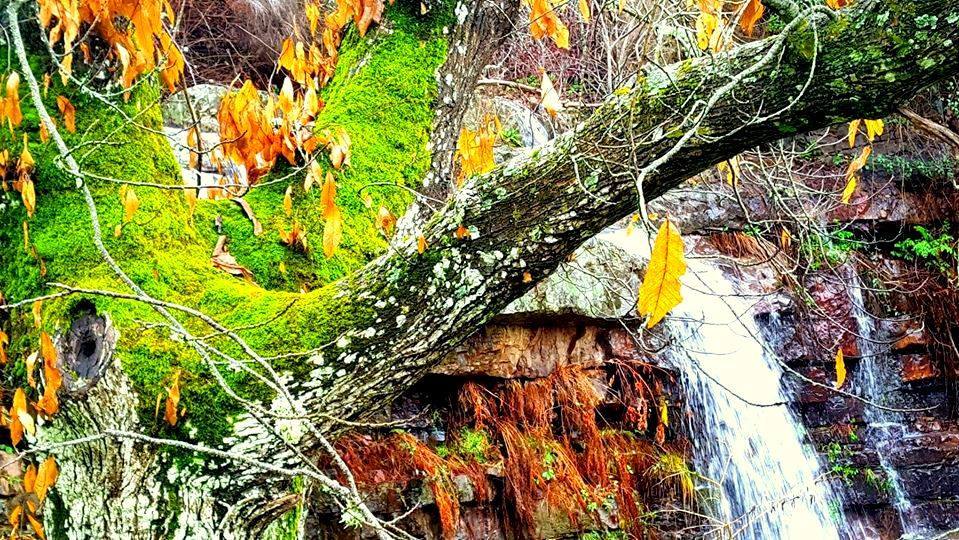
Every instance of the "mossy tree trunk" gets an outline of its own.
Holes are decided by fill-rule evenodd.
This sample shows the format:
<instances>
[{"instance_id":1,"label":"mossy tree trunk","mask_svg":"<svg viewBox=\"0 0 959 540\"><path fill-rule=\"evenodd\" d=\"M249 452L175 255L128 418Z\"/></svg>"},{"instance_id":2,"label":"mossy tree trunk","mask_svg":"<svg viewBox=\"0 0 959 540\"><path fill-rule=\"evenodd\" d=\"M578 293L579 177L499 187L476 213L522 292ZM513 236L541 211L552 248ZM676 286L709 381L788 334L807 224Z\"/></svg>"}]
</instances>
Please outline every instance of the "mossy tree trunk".
<instances>
[{"instance_id":1,"label":"mossy tree trunk","mask_svg":"<svg viewBox=\"0 0 959 540\"><path fill-rule=\"evenodd\" d=\"M350 39L322 121L376 126L379 132L354 133L354 172L342 176L347 222L345 253L329 263L316 255L291 254L276 242L276 232L291 225L280 209L283 187L254 190L250 197L270 236L254 240L226 203L202 203L193 218L178 192L137 188L142 203L137 220L105 244L124 270L153 297L198 308L237 333L287 379L298 404L328 434L342 430L337 419L356 420L382 409L488 320L546 276L585 240L696 173L757 145L852 119L882 117L927 85L959 73L959 2L919 1L872 3L828 17L821 11L806 11L809 21L788 26L788 37L772 37L722 54L654 70L609 98L588 120L546 145L470 181L412 235L394 239L388 251L358 193L383 170L396 183L415 185L431 165L423 152L437 89L435 74L447 45L437 26L400 10L387 13L393 27L369 40ZM227 360L213 367L203 364L178 335L144 303L90 293L48 302L44 314L48 329L63 334L79 316L108 317L117 334L116 345L91 391L66 394L64 412L43 430L42 441L59 441L116 430L202 443L290 470L301 468L288 446L323 455L301 420L277 419L270 430L219 389L209 370L216 369L237 394L282 415L291 413L269 390ZM283 494L311 490L272 471L154 446L114 434L94 442L59 449L64 470L49 526L68 537L251 537L301 499ZM71 175L62 169L54 150L37 145L38 213L30 222L32 250L23 251L23 210L12 204L0 212L0 289L16 300L52 291L45 283L55 280L88 289L127 291L90 243L91 217ZM175 183L180 180L160 137L128 125L113 110L77 95L79 133L67 142L95 149L80 164L85 170L127 180ZM237 280L211 267L214 216L226 214L238 255L270 289ZM153 418L153 404L175 368L183 371L185 421L174 429ZM82 178L92 189L104 228L120 222L121 211L115 185ZM181 323L234 359L245 352L199 319L180 313ZM319 288L295 294L272 267L282 261L294 262ZM295 215L306 222L312 238L320 237L314 194L297 194ZM17 334L29 335L30 313L15 310L6 324ZM475 67L462 58L438 76L475 77ZM375 201L398 209L410 200L384 189ZM399 117L385 115L384 103L413 104ZM151 103L149 87L136 92L131 109ZM458 131L455 119L442 132L446 143ZM424 234L429 248L418 254L416 234ZM14 353L32 348L26 337L12 346ZM157 112L151 109L140 120L157 126ZM432 172L443 179L448 156ZM37 141L35 115L25 124ZM641 194L637 188L637 172L643 170Z\"/></svg>"}]
</instances>

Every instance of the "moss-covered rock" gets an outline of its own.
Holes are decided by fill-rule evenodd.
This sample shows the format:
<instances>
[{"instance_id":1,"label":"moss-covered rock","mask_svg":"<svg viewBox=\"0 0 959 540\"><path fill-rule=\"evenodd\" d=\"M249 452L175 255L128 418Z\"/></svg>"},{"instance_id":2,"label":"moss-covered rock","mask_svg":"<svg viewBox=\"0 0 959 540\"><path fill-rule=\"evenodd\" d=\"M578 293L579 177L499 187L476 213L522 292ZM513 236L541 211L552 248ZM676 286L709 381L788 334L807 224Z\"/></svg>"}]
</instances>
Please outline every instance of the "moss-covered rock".
<instances>
[{"instance_id":1,"label":"moss-covered rock","mask_svg":"<svg viewBox=\"0 0 959 540\"><path fill-rule=\"evenodd\" d=\"M334 258L325 259L321 249L299 254L279 242L279 231L289 229L294 219L304 225L316 246L323 234L317 192L303 193L301 174L291 176L295 202L292 220L281 212L286 181L251 191L246 197L265 227L258 238L237 206L228 201L199 201L192 219L181 191L135 186L141 208L117 237L112 232L123 221L118 184L93 177L87 179L95 198L106 247L126 273L154 297L200 309L231 329L262 325L289 308L289 317L240 333L263 356L318 347L359 315L347 306L336 305L332 288L321 288L374 258L387 244L375 226L375 211L382 205L399 215L412 199L406 188L415 188L429 164L428 142L435 91L435 71L445 57L446 43L440 28L444 15L422 17L399 5L387 10L385 28L362 39L351 30L344 41L338 73L323 94L326 104L316 127L343 127L352 138L352 165L337 173L338 201L345 218L343 243ZM36 161L37 213L29 219L15 191L0 193L0 288L7 298L22 299L50 292L47 282L62 282L81 287L128 292L95 249L89 211L73 177L60 167L54 145L40 143L38 118L23 84L21 95L26 120L14 133L0 132L0 146L18 156L25 133ZM222 391L192 347L175 338L151 307L134 302L94 297L98 311L110 313L121 335L117 354L140 396L140 415L147 431L218 444L231 430L230 417L240 412L239 405ZM63 133L82 169L100 177L164 184L181 184L179 169L161 130L158 86L149 80L137 86L123 109L128 118L95 99L54 82L46 98L46 109L56 114L56 95L66 94L77 108L77 134ZM172 429L154 418L155 402L176 369L182 371L184 422ZM212 267L210 258L217 236L213 221L221 214L232 254L253 272L256 283L245 282ZM21 364L27 353L36 349L29 309L13 314L11 356ZM65 328L79 296L44 304L45 329L52 332ZM246 398L269 400L270 394L240 371L222 368L223 377ZM308 371L305 356L275 361L277 370ZM212 330L190 317L180 318L198 337ZM238 348L219 336L210 341L240 358ZM29 225L30 249L24 249L23 221ZM320 289L308 295L293 293L303 287ZM34 65L34 73L47 71L39 58ZM360 198L369 193L372 211ZM289 173L280 169L273 178Z\"/></svg>"}]
</instances>

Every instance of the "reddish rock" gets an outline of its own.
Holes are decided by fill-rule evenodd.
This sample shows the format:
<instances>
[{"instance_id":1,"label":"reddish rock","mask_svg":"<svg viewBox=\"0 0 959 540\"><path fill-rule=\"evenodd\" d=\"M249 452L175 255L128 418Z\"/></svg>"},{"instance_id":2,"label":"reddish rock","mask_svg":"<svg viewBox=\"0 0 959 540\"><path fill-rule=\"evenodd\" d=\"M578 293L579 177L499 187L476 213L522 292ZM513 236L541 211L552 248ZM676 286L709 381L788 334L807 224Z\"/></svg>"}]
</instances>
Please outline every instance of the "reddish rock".
<instances>
[{"instance_id":1,"label":"reddish rock","mask_svg":"<svg viewBox=\"0 0 959 540\"><path fill-rule=\"evenodd\" d=\"M490 325L445 359L433 372L438 374L460 376L484 376L502 378L537 378L547 376L561 366L575 364L587 367L599 367L604 361L606 356L600 335L605 339L605 330L595 326L552 326L532 327L508 325Z\"/></svg>"},{"instance_id":2,"label":"reddish rock","mask_svg":"<svg viewBox=\"0 0 959 540\"><path fill-rule=\"evenodd\" d=\"M914 354L910 354L901 356L901 377L904 382L913 382L924 381L936 378L940 376L941 372L938 366L936 366L928 355Z\"/></svg>"},{"instance_id":3,"label":"reddish rock","mask_svg":"<svg viewBox=\"0 0 959 540\"><path fill-rule=\"evenodd\" d=\"M829 389L803 381L800 386L798 398L799 402L804 404L819 403L823 403L829 400L835 394ZM825 384L830 384L829 376L823 368L819 367L809 367L798 371L810 379Z\"/></svg>"},{"instance_id":4,"label":"reddish rock","mask_svg":"<svg viewBox=\"0 0 959 540\"><path fill-rule=\"evenodd\" d=\"M821 313L813 313L811 327L806 329L808 337L821 348L834 350L837 344L842 348L845 357L858 357L860 353L855 333L852 329L857 328L851 300L848 293L848 286L831 273L812 276L807 283L807 290Z\"/></svg>"}]
</instances>

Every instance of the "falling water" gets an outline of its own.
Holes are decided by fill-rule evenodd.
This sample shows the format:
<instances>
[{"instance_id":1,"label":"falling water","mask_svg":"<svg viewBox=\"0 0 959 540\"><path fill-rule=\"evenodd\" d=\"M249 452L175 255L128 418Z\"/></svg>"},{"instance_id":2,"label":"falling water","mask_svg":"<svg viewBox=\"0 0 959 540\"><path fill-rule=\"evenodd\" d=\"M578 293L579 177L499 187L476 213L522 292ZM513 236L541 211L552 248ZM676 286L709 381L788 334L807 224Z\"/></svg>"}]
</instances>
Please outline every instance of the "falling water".
<instances>
[{"instance_id":1,"label":"falling water","mask_svg":"<svg viewBox=\"0 0 959 540\"><path fill-rule=\"evenodd\" d=\"M704 260L689 260L683 288L683 301L671 314L667 323L674 342L667 350L668 359L682 372L685 395L693 416L692 425L696 468L718 489L712 505L716 518L728 525L719 524L705 537L763 540L826 540L839 538L836 510L830 511L830 496L815 452L804 444L803 428L787 405L781 382L782 372L774 357L767 351L751 314L749 300L737 295L734 285L723 272ZM646 242L609 232L607 238L635 252Z\"/></svg>"},{"instance_id":2,"label":"falling water","mask_svg":"<svg viewBox=\"0 0 959 540\"><path fill-rule=\"evenodd\" d=\"M878 339L879 335L875 318L870 315L865 305L862 282L857 272L852 271L850 297L858 334L858 346L861 358L857 371L852 380L853 388L858 395L867 396L879 405L887 405L885 397L897 378L895 374L889 372L888 362L883 362L885 352ZM903 489L899 474L888 459L890 445L902 440L905 434L905 426L901 413L866 404L863 415L867 426L866 438L875 450L887 478L886 486L899 517L905 537L920 537L923 532L916 524L918 516L913 515L911 502Z\"/></svg>"}]
</instances>

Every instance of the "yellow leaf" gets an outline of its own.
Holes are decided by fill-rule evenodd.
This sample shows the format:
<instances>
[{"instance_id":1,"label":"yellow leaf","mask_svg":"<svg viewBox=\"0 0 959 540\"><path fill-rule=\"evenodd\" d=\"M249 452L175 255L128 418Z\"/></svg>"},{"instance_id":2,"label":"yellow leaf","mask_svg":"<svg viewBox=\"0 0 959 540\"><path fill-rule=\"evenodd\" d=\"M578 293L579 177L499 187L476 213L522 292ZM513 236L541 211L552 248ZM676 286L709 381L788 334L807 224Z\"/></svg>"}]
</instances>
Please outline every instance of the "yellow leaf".
<instances>
[{"instance_id":1,"label":"yellow leaf","mask_svg":"<svg viewBox=\"0 0 959 540\"><path fill-rule=\"evenodd\" d=\"M866 119L864 121L866 128L867 133L867 137L870 143L873 142L874 138L883 134L884 128L884 122L880 119L872 120Z\"/></svg>"},{"instance_id":2,"label":"yellow leaf","mask_svg":"<svg viewBox=\"0 0 959 540\"><path fill-rule=\"evenodd\" d=\"M335 203L336 187L336 183L333 176L330 172L327 172L325 180L322 186L321 192L320 205L323 219L328 220L333 214L333 213L338 211Z\"/></svg>"},{"instance_id":3,"label":"yellow leaf","mask_svg":"<svg viewBox=\"0 0 959 540\"><path fill-rule=\"evenodd\" d=\"M851 121L849 125L848 132L848 143L850 148L855 146L858 130L861 120L857 119Z\"/></svg>"},{"instance_id":4,"label":"yellow leaf","mask_svg":"<svg viewBox=\"0 0 959 540\"><path fill-rule=\"evenodd\" d=\"M32 312L33 314L35 327L38 329L42 326L42 300L36 300L32 306Z\"/></svg>"},{"instance_id":5,"label":"yellow leaf","mask_svg":"<svg viewBox=\"0 0 959 540\"><path fill-rule=\"evenodd\" d=\"M655 241L645 276L639 292L638 305L638 315L648 317L647 327L651 328L656 324L672 309L682 301L680 291L681 285L679 279L686 271L686 265L684 257L684 245L678 229L667 219L660 228Z\"/></svg>"},{"instance_id":6,"label":"yellow leaf","mask_svg":"<svg viewBox=\"0 0 959 540\"><path fill-rule=\"evenodd\" d=\"M660 421L662 425L667 426L669 425L668 406L665 397L660 396Z\"/></svg>"},{"instance_id":7,"label":"yellow leaf","mask_svg":"<svg viewBox=\"0 0 959 540\"><path fill-rule=\"evenodd\" d=\"M497 118L487 114L477 130L473 131L465 128L461 130L457 145L455 157L460 164L460 168L457 179L457 184L461 185L465 178L491 171L495 166L493 149L498 132L499 122Z\"/></svg>"},{"instance_id":8,"label":"yellow leaf","mask_svg":"<svg viewBox=\"0 0 959 540\"><path fill-rule=\"evenodd\" d=\"M287 271L285 263L281 261L278 266L278 270L280 273L285 275Z\"/></svg>"},{"instance_id":9,"label":"yellow leaf","mask_svg":"<svg viewBox=\"0 0 959 540\"><path fill-rule=\"evenodd\" d=\"M851 4L851 1L847 0L826 0L826 3L830 8L838 10Z\"/></svg>"},{"instance_id":10,"label":"yellow leaf","mask_svg":"<svg viewBox=\"0 0 959 540\"><path fill-rule=\"evenodd\" d=\"M29 150L27 133L23 135L23 148L18 162L17 169L18 174L23 175L29 172L33 169L35 162Z\"/></svg>"},{"instance_id":11,"label":"yellow leaf","mask_svg":"<svg viewBox=\"0 0 959 540\"><path fill-rule=\"evenodd\" d=\"M785 250L789 249L791 245L791 235L787 229L784 226L781 230L780 239L780 247Z\"/></svg>"},{"instance_id":12,"label":"yellow leaf","mask_svg":"<svg viewBox=\"0 0 959 540\"><path fill-rule=\"evenodd\" d=\"M57 102L58 108L63 116L64 124L69 133L76 133L75 116L75 108L66 96L57 96Z\"/></svg>"},{"instance_id":13,"label":"yellow leaf","mask_svg":"<svg viewBox=\"0 0 959 540\"><path fill-rule=\"evenodd\" d=\"M836 379L835 388L838 389L842 387L846 378L846 369L843 355L841 347L837 351L835 358Z\"/></svg>"},{"instance_id":14,"label":"yellow leaf","mask_svg":"<svg viewBox=\"0 0 959 540\"><path fill-rule=\"evenodd\" d=\"M424 235L420 234L417 238L417 249L418 253L422 255L425 251L427 247L427 243ZM0 347L2 347L2 343L0 343ZM0 354L2 354L2 350L0 350Z\"/></svg>"},{"instance_id":15,"label":"yellow leaf","mask_svg":"<svg viewBox=\"0 0 959 540\"><path fill-rule=\"evenodd\" d=\"M133 188L128 186L124 185L121 194L124 211L123 223L130 223L139 207L139 200Z\"/></svg>"},{"instance_id":16,"label":"yellow leaf","mask_svg":"<svg viewBox=\"0 0 959 540\"><path fill-rule=\"evenodd\" d=\"M333 209L325 221L323 239L323 245L324 255L328 258L332 257L340 242L342 235L342 221L338 207L334 206Z\"/></svg>"},{"instance_id":17,"label":"yellow leaf","mask_svg":"<svg viewBox=\"0 0 959 540\"><path fill-rule=\"evenodd\" d=\"M35 424L27 409L26 395L22 389L18 388L15 393L12 406L10 410L11 423L10 428L11 439L15 447L21 442L24 431L30 434L35 434Z\"/></svg>"},{"instance_id":18,"label":"yellow leaf","mask_svg":"<svg viewBox=\"0 0 959 540\"><path fill-rule=\"evenodd\" d=\"M865 146L859 156L852 161L847 168L846 177L847 183L842 193L841 200L843 204L848 204L856 189L858 178L858 173L865 165L872 150L872 146Z\"/></svg>"},{"instance_id":19,"label":"yellow leaf","mask_svg":"<svg viewBox=\"0 0 959 540\"><path fill-rule=\"evenodd\" d=\"M36 195L33 180L28 176L24 176L21 183L21 196L24 206L27 211L29 217L32 217L35 211L36 205Z\"/></svg>"},{"instance_id":20,"label":"yellow leaf","mask_svg":"<svg viewBox=\"0 0 959 540\"><path fill-rule=\"evenodd\" d=\"M558 112L563 112L563 107L559 95L545 71L542 71L541 91L541 103L544 108L552 117L556 116Z\"/></svg>"},{"instance_id":21,"label":"yellow leaf","mask_svg":"<svg viewBox=\"0 0 959 540\"><path fill-rule=\"evenodd\" d=\"M841 196L841 204L849 204L851 198L855 191L857 186L857 179L856 175L851 175L848 179Z\"/></svg>"},{"instance_id":22,"label":"yellow leaf","mask_svg":"<svg viewBox=\"0 0 959 540\"><path fill-rule=\"evenodd\" d=\"M283 207L284 211L287 216L291 216L293 211L292 194L292 185L286 189L283 201Z\"/></svg>"},{"instance_id":23,"label":"yellow leaf","mask_svg":"<svg viewBox=\"0 0 959 540\"><path fill-rule=\"evenodd\" d=\"M706 50L717 41L714 37L719 31L718 25L719 21L716 15L707 11L703 11L698 16L696 22L696 28L697 44L700 50Z\"/></svg>"},{"instance_id":24,"label":"yellow leaf","mask_svg":"<svg viewBox=\"0 0 959 540\"><path fill-rule=\"evenodd\" d=\"M765 8L760 0L747 0L742 12L739 23L744 32L749 36L752 36L756 24L763 15Z\"/></svg>"},{"instance_id":25,"label":"yellow leaf","mask_svg":"<svg viewBox=\"0 0 959 540\"><path fill-rule=\"evenodd\" d=\"M278 101L278 105L285 115L289 115L294 106L294 93L292 81L289 77L286 77L282 86Z\"/></svg>"},{"instance_id":26,"label":"yellow leaf","mask_svg":"<svg viewBox=\"0 0 959 540\"><path fill-rule=\"evenodd\" d=\"M45 536L43 527L41 523L33 514L28 512L26 515L29 522L31 526L36 534L41 540L45 540Z\"/></svg>"},{"instance_id":27,"label":"yellow leaf","mask_svg":"<svg viewBox=\"0 0 959 540\"><path fill-rule=\"evenodd\" d=\"M589 22L591 18L591 12L588 0L579 0L579 10L582 17L585 22Z\"/></svg>"},{"instance_id":28,"label":"yellow leaf","mask_svg":"<svg viewBox=\"0 0 959 540\"><path fill-rule=\"evenodd\" d=\"M189 209L190 218L192 217L195 211L197 200L197 195L195 190L191 189L185 189L184 192L184 196Z\"/></svg>"}]
</instances>

